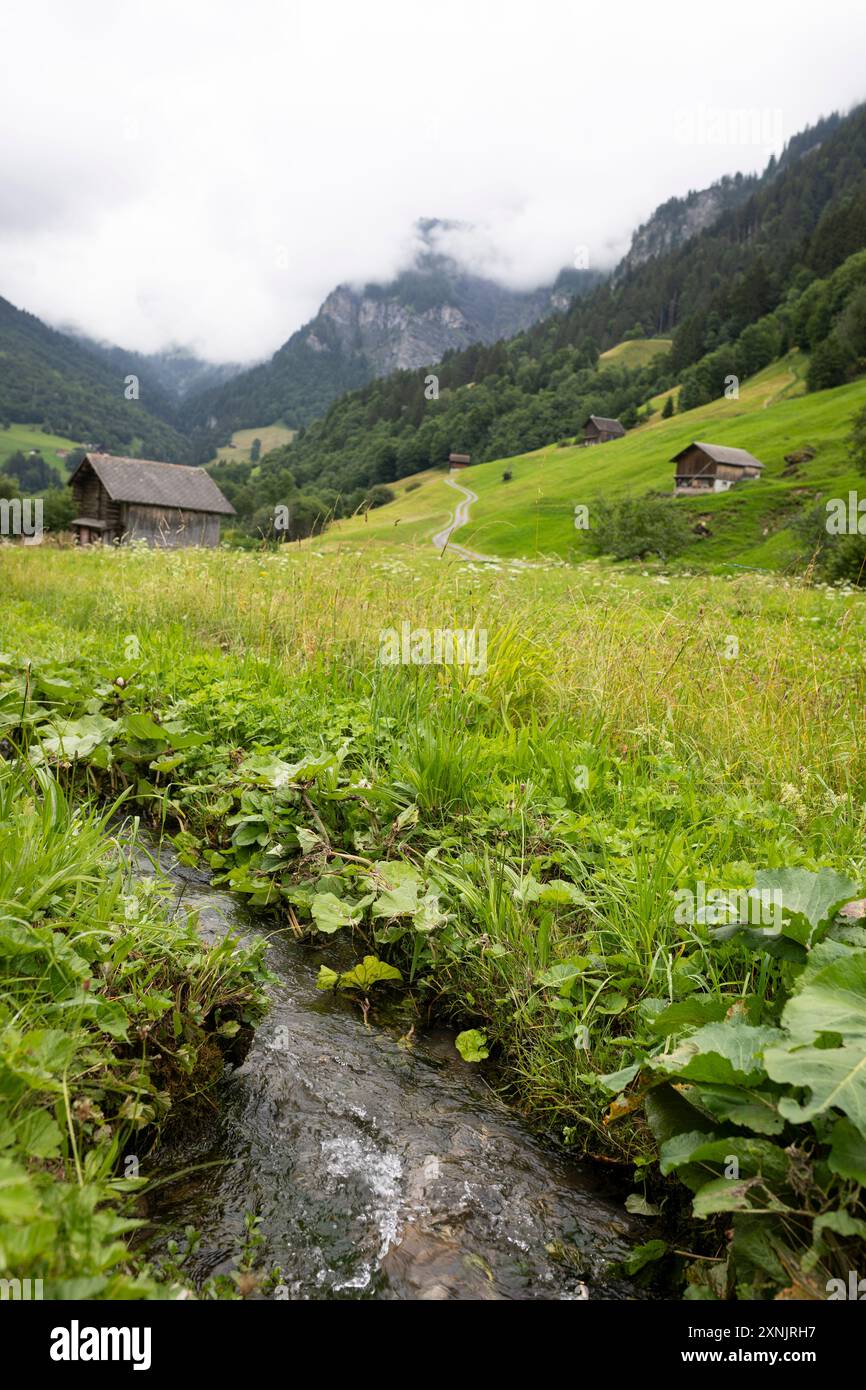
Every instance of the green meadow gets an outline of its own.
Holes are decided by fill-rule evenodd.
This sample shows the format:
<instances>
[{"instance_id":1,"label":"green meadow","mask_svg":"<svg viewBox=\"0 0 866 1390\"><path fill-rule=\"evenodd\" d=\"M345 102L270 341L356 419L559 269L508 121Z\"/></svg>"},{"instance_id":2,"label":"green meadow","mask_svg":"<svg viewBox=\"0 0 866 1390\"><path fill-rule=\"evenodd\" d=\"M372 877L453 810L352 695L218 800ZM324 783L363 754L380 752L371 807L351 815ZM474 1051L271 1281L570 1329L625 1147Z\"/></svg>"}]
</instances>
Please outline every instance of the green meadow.
<instances>
[{"instance_id":1,"label":"green meadow","mask_svg":"<svg viewBox=\"0 0 866 1390\"><path fill-rule=\"evenodd\" d=\"M739 399L722 399L664 421L659 414L621 439L596 447L551 445L528 455L480 464L461 471L456 480L479 495L468 524L453 535L453 540L479 553L503 557L585 559L589 554L586 537L574 527L574 506L587 504L591 518L594 500L673 491L673 454L695 439L747 448L766 466L760 480L743 482L727 493L676 502L690 517L703 519L711 534L687 549L680 558L687 567L716 568L734 563L772 570L783 570L798 557L798 544L789 524L804 506L820 496L844 496L861 481L846 452L851 416L866 404L866 382L804 395L804 358L795 351L741 385ZM337 522L327 532L324 545L370 542L423 544L445 523L458 498L439 472L429 471L394 485L398 500L366 516ZM808 445L816 452L811 461L789 467L784 456Z\"/></svg>"},{"instance_id":2,"label":"green meadow","mask_svg":"<svg viewBox=\"0 0 866 1390\"><path fill-rule=\"evenodd\" d=\"M741 571L669 574L590 564L480 565L422 547L369 547L357 522L355 546L280 548L272 553L6 548L0 555L4 596L0 701L3 735L40 777L52 775L86 801L122 796L184 854L277 923L324 948L322 988L335 987L327 950L335 935L365 958L366 1007L375 1017L383 990L400 988L414 1021L451 1020L462 1032L463 1055L492 1065L495 1084L548 1134L631 1175L635 1199L687 1223L679 1243L653 1239L637 1258L701 1297L821 1297L826 1281L848 1267L866 1221L861 1023L866 1013L866 932L838 914L864 884L866 752L862 736L866 615L859 592ZM417 641L441 628L484 636L484 666L382 663L383 633L407 627ZM801 409L826 457L842 394L768 406L760 425L802 443ZM645 430L670 446L693 432L678 420ZM681 913L680 902L720 898L721 916ZM68 1122L55 1139L60 1160L75 1167ZM609 445L571 463L599 467L621 446ZM770 918L749 916L750 893L774 903ZM57 1109L49 1084L27 1103ZM417 505L418 488L394 506Z\"/></svg>"},{"instance_id":3,"label":"green meadow","mask_svg":"<svg viewBox=\"0 0 866 1390\"><path fill-rule=\"evenodd\" d=\"M3 463L8 456L19 451L26 455L32 450L39 451L44 459L57 473L60 480L65 481L68 476L64 459L58 451L66 452L82 446L71 439L44 432L41 426L12 423L7 428L0 430L0 472Z\"/></svg>"}]
</instances>

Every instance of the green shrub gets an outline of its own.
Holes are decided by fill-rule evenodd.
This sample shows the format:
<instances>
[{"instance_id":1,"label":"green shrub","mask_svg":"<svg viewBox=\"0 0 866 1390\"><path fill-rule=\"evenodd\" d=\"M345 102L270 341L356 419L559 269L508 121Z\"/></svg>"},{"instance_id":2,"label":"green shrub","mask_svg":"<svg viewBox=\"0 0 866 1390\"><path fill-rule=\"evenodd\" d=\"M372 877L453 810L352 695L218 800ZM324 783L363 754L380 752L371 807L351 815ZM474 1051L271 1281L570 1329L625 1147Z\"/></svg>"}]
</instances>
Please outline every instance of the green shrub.
<instances>
[{"instance_id":1,"label":"green shrub","mask_svg":"<svg viewBox=\"0 0 866 1390\"><path fill-rule=\"evenodd\" d=\"M591 509L590 544L596 553L609 555L618 560L643 558L654 553L664 560L682 551L693 539L687 516L674 499L650 493L638 498L628 498L617 502L597 501Z\"/></svg>"}]
</instances>

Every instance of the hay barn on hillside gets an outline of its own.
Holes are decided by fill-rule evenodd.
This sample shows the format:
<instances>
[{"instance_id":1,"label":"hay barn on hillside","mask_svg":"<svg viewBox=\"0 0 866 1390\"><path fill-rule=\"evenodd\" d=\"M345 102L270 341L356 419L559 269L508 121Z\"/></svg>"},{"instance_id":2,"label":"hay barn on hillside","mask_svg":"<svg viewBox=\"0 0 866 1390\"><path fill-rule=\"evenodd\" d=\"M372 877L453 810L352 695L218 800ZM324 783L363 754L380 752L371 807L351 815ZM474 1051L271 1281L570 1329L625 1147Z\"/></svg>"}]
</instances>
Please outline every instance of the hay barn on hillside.
<instances>
[{"instance_id":1,"label":"hay barn on hillside","mask_svg":"<svg viewBox=\"0 0 866 1390\"><path fill-rule=\"evenodd\" d=\"M86 455L68 481L75 498L78 516L69 524L81 545L100 541L121 542L144 539L149 545L166 547L215 546L220 542L220 517L235 515L234 509L205 469L162 462L126 458L93 452Z\"/></svg>"},{"instance_id":2,"label":"hay barn on hillside","mask_svg":"<svg viewBox=\"0 0 866 1390\"><path fill-rule=\"evenodd\" d=\"M625 435L625 429L619 420L591 415L584 424L584 445L589 445L603 443Z\"/></svg>"},{"instance_id":3,"label":"hay barn on hillside","mask_svg":"<svg viewBox=\"0 0 866 1390\"><path fill-rule=\"evenodd\" d=\"M680 451L671 461L675 463L675 495L692 495L699 492L711 491L718 492L727 490L742 479L759 477L764 465L745 449L694 441Z\"/></svg>"}]
</instances>

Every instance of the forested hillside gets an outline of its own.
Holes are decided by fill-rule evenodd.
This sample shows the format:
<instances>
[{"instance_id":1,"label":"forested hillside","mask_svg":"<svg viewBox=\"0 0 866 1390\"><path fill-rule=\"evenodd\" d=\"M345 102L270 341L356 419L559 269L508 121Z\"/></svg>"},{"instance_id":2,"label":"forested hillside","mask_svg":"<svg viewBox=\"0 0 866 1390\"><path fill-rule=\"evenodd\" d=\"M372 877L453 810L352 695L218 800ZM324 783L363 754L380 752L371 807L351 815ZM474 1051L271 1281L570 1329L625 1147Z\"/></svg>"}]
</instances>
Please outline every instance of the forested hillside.
<instances>
[{"instance_id":1,"label":"forested hillside","mask_svg":"<svg viewBox=\"0 0 866 1390\"><path fill-rule=\"evenodd\" d=\"M72 337L49 328L35 316L18 309L0 297L0 422L42 424L52 433L121 454L130 453L178 462L188 462L189 444L179 431L144 408L143 402L125 399L124 371L99 358Z\"/></svg>"},{"instance_id":2,"label":"forested hillside","mask_svg":"<svg viewBox=\"0 0 866 1390\"><path fill-rule=\"evenodd\" d=\"M749 377L795 346L814 354L808 383L812 390L839 385L861 373L866 353L866 255L856 255L866 243L866 108L861 107L844 120L827 122L825 139L810 145L807 132L798 138L806 153L782 159L745 203L724 212L711 228L665 255L652 258L512 340L448 354L436 368L438 398L425 391L426 369L398 372L341 398L292 443L264 459L263 471L274 482L285 473L285 487L315 487L327 509L354 508L369 488L444 463L451 450L470 452L476 462L514 455L575 434L589 412L620 417L627 427L636 424L646 400L679 382L683 410L723 394L726 376ZM599 350L644 332L673 335L671 352L637 371L599 363Z\"/></svg>"}]
</instances>

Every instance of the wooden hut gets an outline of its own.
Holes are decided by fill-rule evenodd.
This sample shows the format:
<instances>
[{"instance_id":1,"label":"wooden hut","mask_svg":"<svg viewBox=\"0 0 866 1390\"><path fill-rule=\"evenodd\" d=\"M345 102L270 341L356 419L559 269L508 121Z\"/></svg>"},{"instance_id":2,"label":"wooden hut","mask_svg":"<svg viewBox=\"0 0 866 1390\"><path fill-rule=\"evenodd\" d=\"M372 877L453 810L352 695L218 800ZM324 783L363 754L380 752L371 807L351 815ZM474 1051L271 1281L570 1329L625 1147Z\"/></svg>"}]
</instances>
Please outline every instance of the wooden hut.
<instances>
[{"instance_id":1,"label":"wooden hut","mask_svg":"<svg viewBox=\"0 0 866 1390\"><path fill-rule=\"evenodd\" d=\"M202 468L114 456L93 452L86 454L69 479L78 513L70 525L81 545L102 541L146 540L152 547L218 546L220 535L220 517L234 515L234 509L210 476Z\"/></svg>"},{"instance_id":2,"label":"wooden hut","mask_svg":"<svg viewBox=\"0 0 866 1390\"><path fill-rule=\"evenodd\" d=\"M471 461L471 455L451 452L449 455L449 467L452 469L459 469L469 466Z\"/></svg>"},{"instance_id":3,"label":"wooden hut","mask_svg":"<svg viewBox=\"0 0 866 1390\"><path fill-rule=\"evenodd\" d=\"M764 465L745 449L694 441L680 451L671 461L675 463L675 495L692 495L703 492L718 492L727 490L742 479L759 477Z\"/></svg>"},{"instance_id":4,"label":"wooden hut","mask_svg":"<svg viewBox=\"0 0 866 1390\"><path fill-rule=\"evenodd\" d=\"M583 425L584 436L583 445L600 444L624 436L626 432L620 420L590 415Z\"/></svg>"}]
</instances>

